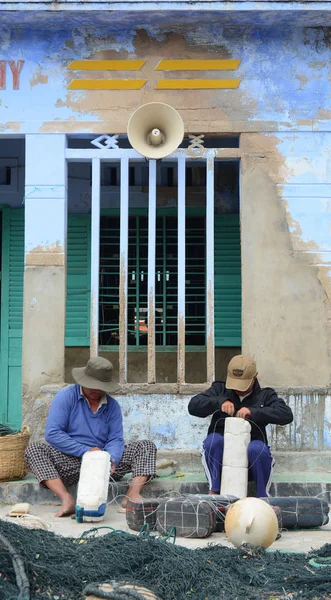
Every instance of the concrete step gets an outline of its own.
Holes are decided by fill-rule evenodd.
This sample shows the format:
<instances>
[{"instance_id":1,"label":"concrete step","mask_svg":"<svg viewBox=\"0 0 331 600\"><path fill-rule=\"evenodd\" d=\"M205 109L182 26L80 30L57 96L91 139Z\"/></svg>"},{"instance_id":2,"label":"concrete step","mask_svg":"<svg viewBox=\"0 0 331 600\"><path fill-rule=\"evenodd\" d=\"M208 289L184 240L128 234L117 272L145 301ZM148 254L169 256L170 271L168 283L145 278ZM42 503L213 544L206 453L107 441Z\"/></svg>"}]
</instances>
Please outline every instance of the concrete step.
<instances>
[{"instance_id":1,"label":"concrete step","mask_svg":"<svg viewBox=\"0 0 331 600\"><path fill-rule=\"evenodd\" d=\"M271 496L317 496L331 503L331 474L322 476L317 473L296 473L274 474L270 492ZM28 502L32 504L59 504L58 498L49 490L38 484L33 475L29 475L21 481L0 482L0 504L14 504L18 502ZM158 478L146 485L144 495L152 497L162 497L183 492L188 493L208 493L208 487L205 477L202 473L186 473L183 477L171 476ZM110 484L108 500L109 502L117 498L119 499L126 493L128 486L128 476L118 483ZM248 495L255 496L254 484L249 485ZM71 492L76 494L76 488L72 487Z\"/></svg>"},{"instance_id":2,"label":"concrete step","mask_svg":"<svg viewBox=\"0 0 331 600\"><path fill-rule=\"evenodd\" d=\"M331 475L331 452L327 451L276 451L271 451L275 460L275 466L274 473L277 475L291 473L317 473L324 476ZM158 460L165 458L175 460L178 464L178 470L183 472L192 473L201 473L203 472L199 450L192 452L178 450L174 451L158 450Z\"/></svg>"}]
</instances>

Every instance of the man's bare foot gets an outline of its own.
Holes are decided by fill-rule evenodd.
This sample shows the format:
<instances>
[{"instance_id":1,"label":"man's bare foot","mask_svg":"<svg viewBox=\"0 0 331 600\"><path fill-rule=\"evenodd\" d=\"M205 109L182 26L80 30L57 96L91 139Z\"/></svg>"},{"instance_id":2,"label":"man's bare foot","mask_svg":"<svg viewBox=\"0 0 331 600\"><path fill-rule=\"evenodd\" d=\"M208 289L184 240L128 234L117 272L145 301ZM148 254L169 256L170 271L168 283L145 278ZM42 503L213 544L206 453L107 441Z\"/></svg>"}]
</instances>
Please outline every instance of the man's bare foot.
<instances>
[{"instance_id":1,"label":"man's bare foot","mask_svg":"<svg viewBox=\"0 0 331 600\"><path fill-rule=\"evenodd\" d=\"M74 498L70 495L69 494L68 498L64 499L62 503L61 509L54 515L57 517L62 517L69 516L75 513L75 502Z\"/></svg>"},{"instance_id":2,"label":"man's bare foot","mask_svg":"<svg viewBox=\"0 0 331 600\"><path fill-rule=\"evenodd\" d=\"M128 500L130 500L134 502L138 502L142 500L143 499L141 495L139 494L135 494L134 496L129 495L125 496L121 504L122 509L123 508L126 508Z\"/></svg>"}]
</instances>

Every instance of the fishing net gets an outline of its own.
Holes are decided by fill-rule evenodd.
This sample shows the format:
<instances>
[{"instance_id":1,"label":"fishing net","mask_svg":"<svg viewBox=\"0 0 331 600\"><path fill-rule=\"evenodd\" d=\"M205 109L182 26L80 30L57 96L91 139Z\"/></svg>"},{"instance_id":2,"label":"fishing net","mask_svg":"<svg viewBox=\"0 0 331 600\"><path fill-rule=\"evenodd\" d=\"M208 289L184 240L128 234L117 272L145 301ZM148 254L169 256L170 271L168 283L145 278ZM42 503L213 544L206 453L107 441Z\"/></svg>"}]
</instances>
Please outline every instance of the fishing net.
<instances>
[{"instance_id":1,"label":"fishing net","mask_svg":"<svg viewBox=\"0 0 331 600\"><path fill-rule=\"evenodd\" d=\"M18 433L18 431L12 429L5 425L0 423L0 437L3 437L9 435L13 435Z\"/></svg>"},{"instance_id":2,"label":"fishing net","mask_svg":"<svg viewBox=\"0 0 331 600\"><path fill-rule=\"evenodd\" d=\"M102 583L114 581L124 581L150 589L159 600L276 600L286 598L305 600L331 600L331 544L327 544L317 551L308 554L269 552L259 549L244 548L237 550L218 545L193 550L178 546L149 534L137 536L119 531L111 531L102 535L104 528L96 528L86 532L79 539L61 537L47 531L27 529L5 521L0 521L0 600L82 600L95 592L96 597ZM125 600L140 596L120 595L118 590L110 593L105 598Z\"/></svg>"}]
</instances>

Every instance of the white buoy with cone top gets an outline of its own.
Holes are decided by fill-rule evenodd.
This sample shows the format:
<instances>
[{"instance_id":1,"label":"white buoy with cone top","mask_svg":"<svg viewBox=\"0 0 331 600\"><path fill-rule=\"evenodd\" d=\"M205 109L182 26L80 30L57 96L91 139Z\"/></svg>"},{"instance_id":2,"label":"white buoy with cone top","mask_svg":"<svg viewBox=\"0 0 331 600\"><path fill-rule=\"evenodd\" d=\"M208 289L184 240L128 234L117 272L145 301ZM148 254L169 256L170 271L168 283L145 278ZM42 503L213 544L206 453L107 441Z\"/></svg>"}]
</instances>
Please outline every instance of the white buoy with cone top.
<instances>
[{"instance_id":1,"label":"white buoy with cone top","mask_svg":"<svg viewBox=\"0 0 331 600\"><path fill-rule=\"evenodd\" d=\"M276 540L279 530L278 519L273 509L269 504L258 498L244 498L231 505L227 512L224 525L226 535L233 545L238 548L244 544L248 544L252 546L267 548Z\"/></svg>"}]
</instances>

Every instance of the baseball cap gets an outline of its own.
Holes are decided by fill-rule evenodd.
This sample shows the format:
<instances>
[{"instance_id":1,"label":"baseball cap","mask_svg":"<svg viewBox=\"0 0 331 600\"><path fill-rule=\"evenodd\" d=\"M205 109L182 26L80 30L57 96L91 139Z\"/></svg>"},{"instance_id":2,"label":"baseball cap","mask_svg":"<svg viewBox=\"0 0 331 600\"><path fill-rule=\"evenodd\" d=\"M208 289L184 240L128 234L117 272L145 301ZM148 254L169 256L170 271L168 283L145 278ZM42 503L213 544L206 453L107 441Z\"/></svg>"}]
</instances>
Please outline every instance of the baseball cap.
<instances>
[{"instance_id":1,"label":"baseball cap","mask_svg":"<svg viewBox=\"0 0 331 600\"><path fill-rule=\"evenodd\" d=\"M228 365L227 371L226 388L245 392L250 386L257 373L256 364L255 360L250 355L236 355L231 360Z\"/></svg>"}]
</instances>

